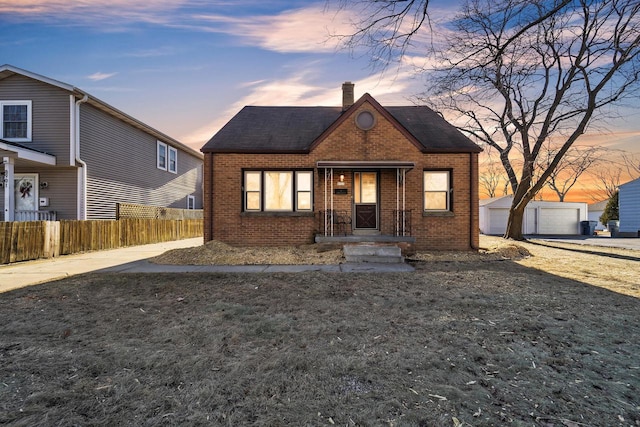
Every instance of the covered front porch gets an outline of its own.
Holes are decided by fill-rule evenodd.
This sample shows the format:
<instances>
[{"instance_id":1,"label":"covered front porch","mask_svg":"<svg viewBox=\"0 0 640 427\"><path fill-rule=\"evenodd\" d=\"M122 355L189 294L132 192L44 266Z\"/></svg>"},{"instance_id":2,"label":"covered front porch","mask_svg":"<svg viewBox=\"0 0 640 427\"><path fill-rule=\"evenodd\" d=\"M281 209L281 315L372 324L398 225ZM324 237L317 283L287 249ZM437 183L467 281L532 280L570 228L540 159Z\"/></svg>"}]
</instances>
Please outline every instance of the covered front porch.
<instances>
[{"instance_id":1,"label":"covered front porch","mask_svg":"<svg viewBox=\"0 0 640 427\"><path fill-rule=\"evenodd\" d=\"M407 207L407 173L416 166L413 162L405 161L317 161L318 175L323 192L320 207L317 212L317 232L315 238L316 243L348 243L369 242L384 244L402 243L412 245L415 241L411 231L412 210Z\"/></svg>"},{"instance_id":2,"label":"covered front porch","mask_svg":"<svg viewBox=\"0 0 640 427\"><path fill-rule=\"evenodd\" d=\"M3 213L2 221L31 221L56 220L56 212L46 209L47 204L47 198L39 198L39 190L47 187L48 183L39 181L39 174L32 171L44 166L56 166L56 157L52 155L35 150L16 143L0 140L0 156L2 167L0 171L0 188L2 195L0 201ZM31 172L22 172L26 170Z\"/></svg>"}]
</instances>

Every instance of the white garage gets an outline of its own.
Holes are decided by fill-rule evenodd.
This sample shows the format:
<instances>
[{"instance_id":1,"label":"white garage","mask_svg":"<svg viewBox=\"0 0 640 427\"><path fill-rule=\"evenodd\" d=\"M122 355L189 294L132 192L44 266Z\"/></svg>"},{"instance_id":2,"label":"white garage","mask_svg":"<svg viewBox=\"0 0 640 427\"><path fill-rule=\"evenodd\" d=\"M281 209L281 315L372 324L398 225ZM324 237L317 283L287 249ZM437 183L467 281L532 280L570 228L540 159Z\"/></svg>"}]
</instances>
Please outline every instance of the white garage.
<instances>
[{"instance_id":1,"label":"white garage","mask_svg":"<svg viewBox=\"0 0 640 427\"><path fill-rule=\"evenodd\" d=\"M539 225L538 232L533 234L544 234L548 235L552 234L567 235L580 234L580 230L579 226L580 220L580 208L545 208L541 207L538 211L539 217Z\"/></svg>"},{"instance_id":2,"label":"white garage","mask_svg":"<svg viewBox=\"0 0 640 427\"><path fill-rule=\"evenodd\" d=\"M534 235L577 235L581 234L580 221L587 220L587 204L578 202L530 201L525 210L523 221L523 234ZM506 230L509 211L512 201L511 195L506 197L480 200L479 220L481 234L502 235Z\"/></svg>"},{"instance_id":3,"label":"white garage","mask_svg":"<svg viewBox=\"0 0 640 427\"><path fill-rule=\"evenodd\" d=\"M500 235L504 234L508 220L509 213L509 209L501 208L494 208L490 211L489 220L490 221L489 228L489 232L484 234Z\"/></svg>"}]
</instances>

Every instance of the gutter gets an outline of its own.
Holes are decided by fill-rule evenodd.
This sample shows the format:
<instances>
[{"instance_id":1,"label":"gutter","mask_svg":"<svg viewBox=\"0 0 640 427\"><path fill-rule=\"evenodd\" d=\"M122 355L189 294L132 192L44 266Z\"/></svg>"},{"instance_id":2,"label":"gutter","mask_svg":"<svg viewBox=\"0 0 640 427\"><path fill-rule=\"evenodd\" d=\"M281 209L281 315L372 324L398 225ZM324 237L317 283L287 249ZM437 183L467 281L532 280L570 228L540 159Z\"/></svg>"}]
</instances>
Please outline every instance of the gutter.
<instances>
[{"instance_id":1,"label":"gutter","mask_svg":"<svg viewBox=\"0 0 640 427\"><path fill-rule=\"evenodd\" d=\"M87 164L80 157L80 104L87 102L89 98L86 93L83 97L75 102L74 119L74 137L75 157L75 161L82 166L82 175L81 186L78 190L77 196L81 204L81 209L78 209L79 217L80 220L86 220L87 214Z\"/></svg>"}]
</instances>

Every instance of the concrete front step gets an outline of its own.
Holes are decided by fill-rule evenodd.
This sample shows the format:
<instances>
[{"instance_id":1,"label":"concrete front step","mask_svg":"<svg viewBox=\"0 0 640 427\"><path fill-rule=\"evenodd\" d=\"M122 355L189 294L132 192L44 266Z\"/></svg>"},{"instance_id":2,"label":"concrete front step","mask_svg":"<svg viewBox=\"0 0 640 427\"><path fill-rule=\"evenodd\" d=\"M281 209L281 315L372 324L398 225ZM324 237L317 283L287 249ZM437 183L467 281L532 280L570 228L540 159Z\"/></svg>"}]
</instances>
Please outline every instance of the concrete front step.
<instances>
[{"instance_id":1,"label":"concrete front step","mask_svg":"<svg viewBox=\"0 0 640 427\"><path fill-rule=\"evenodd\" d=\"M347 262L358 263L363 263L367 262L372 263L404 263L404 258L401 254L401 250L398 246L392 245L383 245L371 243L362 243L360 244L348 244L343 247L343 252Z\"/></svg>"}]
</instances>

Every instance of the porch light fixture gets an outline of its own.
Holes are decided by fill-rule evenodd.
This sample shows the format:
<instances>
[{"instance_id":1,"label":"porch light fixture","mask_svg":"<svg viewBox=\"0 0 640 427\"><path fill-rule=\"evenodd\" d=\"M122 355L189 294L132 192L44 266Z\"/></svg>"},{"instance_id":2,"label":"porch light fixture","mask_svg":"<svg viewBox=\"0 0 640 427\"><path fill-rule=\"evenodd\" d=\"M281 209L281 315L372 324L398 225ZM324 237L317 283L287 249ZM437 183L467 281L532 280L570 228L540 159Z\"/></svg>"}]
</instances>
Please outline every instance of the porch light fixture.
<instances>
[{"instance_id":1,"label":"porch light fixture","mask_svg":"<svg viewBox=\"0 0 640 427\"><path fill-rule=\"evenodd\" d=\"M339 186L344 186L345 184L344 179L345 181L345 177L343 173L342 172L339 176L339 180L337 184Z\"/></svg>"},{"instance_id":2,"label":"porch light fixture","mask_svg":"<svg viewBox=\"0 0 640 427\"><path fill-rule=\"evenodd\" d=\"M39 184L41 189L49 188L48 187L48 182L42 182Z\"/></svg>"}]
</instances>

